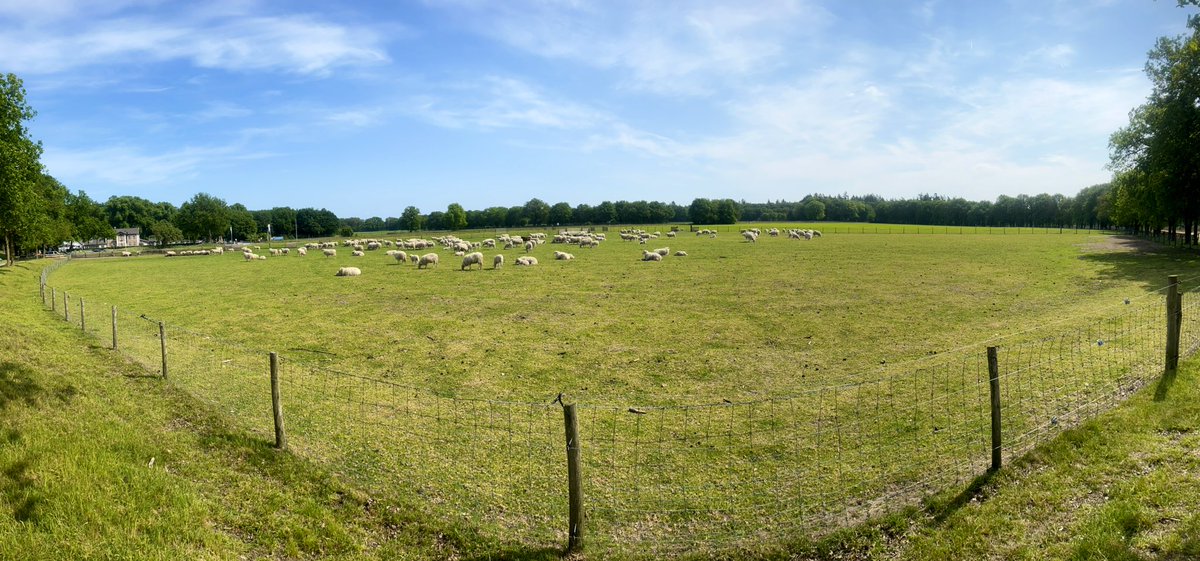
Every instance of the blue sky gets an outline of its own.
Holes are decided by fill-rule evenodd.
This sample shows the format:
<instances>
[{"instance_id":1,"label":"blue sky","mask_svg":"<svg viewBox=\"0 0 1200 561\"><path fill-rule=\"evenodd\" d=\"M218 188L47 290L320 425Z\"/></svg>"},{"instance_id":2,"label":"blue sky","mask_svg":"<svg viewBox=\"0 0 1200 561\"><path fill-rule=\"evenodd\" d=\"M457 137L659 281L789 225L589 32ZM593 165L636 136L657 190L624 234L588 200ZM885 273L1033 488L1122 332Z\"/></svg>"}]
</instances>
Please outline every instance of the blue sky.
<instances>
[{"instance_id":1,"label":"blue sky","mask_svg":"<svg viewBox=\"0 0 1200 561\"><path fill-rule=\"evenodd\" d=\"M1107 179L1107 138L1150 91L1141 69L1157 36L1183 34L1187 13L1172 0L853 1L661 2L606 0L460 0L399 2L255 1L165 2L150 0L0 0L0 71L19 74L39 115L30 125L50 174L101 201L113 195L132 195L179 204L201 191L256 209L277 206L328 208L340 216L398 216L408 204L427 212L458 202L468 208L520 205L534 196L553 204L645 199L688 203L696 197L794 201L811 192L911 197L924 192L991 200L1000 194L1072 193Z\"/></svg>"}]
</instances>

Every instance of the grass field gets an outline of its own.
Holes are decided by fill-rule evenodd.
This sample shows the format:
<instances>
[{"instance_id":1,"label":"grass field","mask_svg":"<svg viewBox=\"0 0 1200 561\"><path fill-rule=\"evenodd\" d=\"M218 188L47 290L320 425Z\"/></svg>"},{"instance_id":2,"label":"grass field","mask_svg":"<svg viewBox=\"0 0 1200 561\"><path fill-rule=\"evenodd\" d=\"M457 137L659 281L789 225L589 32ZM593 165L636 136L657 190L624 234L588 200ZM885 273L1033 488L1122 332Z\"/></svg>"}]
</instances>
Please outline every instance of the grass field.
<instances>
[{"instance_id":1,"label":"grass field","mask_svg":"<svg viewBox=\"0 0 1200 561\"><path fill-rule=\"evenodd\" d=\"M53 274L50 285L89 302L89 330L104 340L109 304L120 308L124 348L148 366L157 364L156 326L140 315L168 324L175 383L213 403L242 427L264 434L270 427L268 398L263 390L265 350L284 355L285 395L298 451L390 494L426 498L427 514L537 548L562 542L566 527L561 415L552 398L580 403L594 547L628 556L750 550L765 555L792 537L813 534L886 510L874 497L912 499L952 481L971 480L986 457L986 420L980 417L981 341L1028 330L1028 337L1003 341L1045 370L1083 376L1083 392L1015 370L1014 423L1026 412L1032 419L1016 435L1058 432L1037 423L1041 402L1100 403L1086 417L1121 395L1128 372L1155 343L1147 328L1158 308L1143 296L1170 275L1194 269L1195 257L1082 234L828 235L810 242L763 237L754 245L726 232L714 239L686 235L659 243L690 254L658 263L638 262L641 247L614 239L594 249L573 248L574 262L553 262L549 243L535 250L541 266L507 267L464 273L446 251L440 268L426 272L395 264L379 251L360 258L278 257L247 263L238 255L77 261ZM1098 370L1073 359L1099 360L1078 341L1097 341L1092 330L1104 331L1113 365ZM334 269L350 264L364 269L362 278L333 278Z\"/></svg>"}]
</instances>

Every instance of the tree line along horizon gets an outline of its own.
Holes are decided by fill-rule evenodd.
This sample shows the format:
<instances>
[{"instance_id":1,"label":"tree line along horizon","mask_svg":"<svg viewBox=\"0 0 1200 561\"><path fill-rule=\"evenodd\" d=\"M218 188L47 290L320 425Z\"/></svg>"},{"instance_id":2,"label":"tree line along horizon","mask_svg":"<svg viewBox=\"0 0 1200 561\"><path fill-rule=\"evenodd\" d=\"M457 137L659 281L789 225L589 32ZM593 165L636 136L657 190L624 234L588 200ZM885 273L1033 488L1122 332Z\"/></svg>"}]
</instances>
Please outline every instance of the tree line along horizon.
<instances>
[{"instance_id":1,"label":"tree line along horizon","mask_svg":"<svg viewBox=\"0 0 1200 561\"><path fill-rule=\"evenodd\" d=\"M1200 15L1189 15L1186 35L1159 38L1148 54L1145 70L1153 89L1146 102L1130 111L1130 122L1109 137L1111 181L1081 189L1075 196L1043 194L998 197L995 201L972 201L933 194L909 199L888 199L875 195L808 195L798 201L753 202L698 198L686 206L655 201L605 201L596 205L546 202L535 198L520 206L466 210L459 202L426 214L410 205L396 217L342 218L327 209L278 207L255 211L201 192L179 206L132 196L113 196L103 203L91 200L84 191L73 192L46 172L40 161L41 143L30 138L26 123L37 115L27 103L22 79L11 73L0 75L0 228L9 265L16 255L58 246L63 242L115 238L115 228L138 228L141 234L162 244L219 239L258 240L270 235L305 238L383 231L448 230L690 222L696 224L732 224L742 221L826 221L958 226L1120 228L1141 233L1161 234L1193 244L1200 242L1200 82ZM1200 6L1200 0L1178 0L1179 6Z\"/></svg>"}]
</instances>

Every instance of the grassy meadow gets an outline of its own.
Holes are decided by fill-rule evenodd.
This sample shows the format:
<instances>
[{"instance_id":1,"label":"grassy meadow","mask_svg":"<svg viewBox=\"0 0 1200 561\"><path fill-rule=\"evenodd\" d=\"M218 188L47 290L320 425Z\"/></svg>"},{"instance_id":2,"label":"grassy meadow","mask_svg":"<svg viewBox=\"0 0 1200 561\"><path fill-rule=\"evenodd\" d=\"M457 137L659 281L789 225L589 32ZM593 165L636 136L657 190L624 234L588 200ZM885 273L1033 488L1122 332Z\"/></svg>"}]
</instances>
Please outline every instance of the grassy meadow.
<instances>
[{"instance_id":1,"label":"grassy meadow","mask_svg":"<svg viewBox=\"0 0 1200 561\"><path fill-rule=\"evenodd\" d=\"M1050 232L883 235L846 230L809 241L763 236L754 244L727 230L712 239L685 233L643 246L611 238L593 250L545 244L532 251L541 264L527 268L512 263L524 251L484 251L507 255L503 269L463 271L448 250L432 271L394 262L380 249L355 258L343 247L336 258L288 255L246 263L240 254L76 260L49 277L57 298L69 291L73 322L78 326L78 297L88 302L87 330L107 345L110 305L118 308L122 350L151 370L158 368L157 319L167 324L172 381L253 435L270 436L270 403L265 384L267 350L282 355L285 405L292 447L304 456L384 497L401 497L431 519L536 551L565 542L566 507L562 415L554 397L580 404L589 550L620 557L747 554L768 557L791 541L857 523L979 475L987 463L987 373L980 343L998 338L1005 353L1006 416L1021 451L1096 413L1145 381L1129 373L1161 355L1155 334L1165 276L1195 270L1196 256L1101 235ZM689 255L641 263L641 248L667 247ZM361 278L334 278L340 266L359 266ZM554 250L571 251L573 261L553 261ZM492 234L461 232L463 239L477 241Z\"/></svg>"}]
</instances>

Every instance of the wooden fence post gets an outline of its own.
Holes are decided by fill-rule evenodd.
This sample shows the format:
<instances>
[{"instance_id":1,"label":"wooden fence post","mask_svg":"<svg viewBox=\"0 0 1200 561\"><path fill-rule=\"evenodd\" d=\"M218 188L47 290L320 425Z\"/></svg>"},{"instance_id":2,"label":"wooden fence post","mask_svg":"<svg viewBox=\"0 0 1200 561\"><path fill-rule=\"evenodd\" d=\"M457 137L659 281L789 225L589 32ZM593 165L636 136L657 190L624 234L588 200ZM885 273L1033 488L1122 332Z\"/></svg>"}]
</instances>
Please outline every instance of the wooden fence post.
<instances>
[{"instance_id":1,"label":"wooden fence post","mask_svg":"<svg viewBox=\"0 0 1200 561\"><path fill-rule=\"evenodd\" d=\"M86 332L85 321L86 321L85 310L85 300L81 297L79 301L80 307L80 313L81 331Z\"/></svg>"},{"instance_id":2,"label":"wooden fence post","mask_svg":"<svg viewBox=\"0 0 1200 561\"><path fill-rule=\"evenodd\" d=\"M161 372L163 380L167 378L168 372L167 347L165 335L165 327L163 321L158 321L161 348L162 366Z\"/></svg>"},{"instance_id":3,"label":"wooden fence post","mask_svg":"<svg viewBox=\"0 0 1200 561\"><path fill-rule=\"evenodd\" d=\"M52 311L56 312L56 305L57 299L56 288L52 287L51 303L52 307Z\"/></svg>"},{"instance_id":4,"label":"wooden fence post","mask_svg":"<svg viewBox=\"0 0 1200 561\"><path fill-rule=\"evenodd\" d=\"M118 342L117 319L117 310L116 306L112 306L111 310L112 322L112 348L115 352L118 348Z\"/></svg>"},{"instance_id":5,"label":"wooden fence post","mask_svg":"<svg viewBox=\"0 0 1200 561\"><path fill-rule=\"evenodd\" d=\"M1167 319L1166 323L1165 374L1174 374L1177 370L1179 358L1179 347L1182 315L1181 296L1179 292L1179 280L1178 275L1169 275L1168 280L1168 288L1166 302Z\"/></svg>"},{"instance_id":6,"label":"wooden fence post","mask_svg":"<svg viewBox=\"0 0 1200 561\"><path fill-rule=\"evenodd\" d=\"M64 321L70 322L69 313L69 293L64 290Z\"/></svg>"},{"instance_id":7,"label":"wooden fence post","mask_svg":"<svg viewBox=\"0 0 1200 561\"><path fill-rule=\"evenodd\" d=\"M987 348L991 410L991 441L992 445L991 456L991 472L1000 469L1002 462L1001 417L1001 407L999 377L999 371L997 347L992 346Z\"/></svg>"},{"instance_id":8,"label":"wooden fence post","mask_svg":"<svg viewBox=\"0 0 1200 561\"><path fill-rule=\"evenodd\" d=\"M278 373L278 357L276 352L270 352L270 371L271 393L273 410L274 426L276 439L275 446L278 449L287 449L287 442L284 427L283 412L280 393Z\"/></svg>"},{"instance_id":9,"label":"wooden fence post","mask_svg":"<svg viewBox=\"0 0 1200 561\"><path fill-rule=\"evenodd\" d=\"M567 465L569 500L569 525L567 553L581 551L583 545L583 527L584 521L581 465L581 449L578 434L578 424L575 404L563 404L566 439Z\"/></svg>"},{"instance_id":10,"label":"wooden fence post","mask_svg":"<svg viewBox=\"0 0 1200 561\"><path fill-rule=\"evenodd\" d=\"M40 288L40 294L43 305L44 306L46 301L45 288L45 283L43 279L39 284Z\"/></svg>"}]
</instances>

